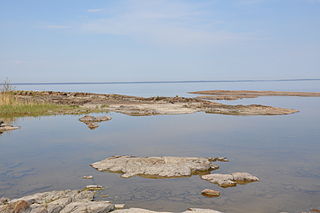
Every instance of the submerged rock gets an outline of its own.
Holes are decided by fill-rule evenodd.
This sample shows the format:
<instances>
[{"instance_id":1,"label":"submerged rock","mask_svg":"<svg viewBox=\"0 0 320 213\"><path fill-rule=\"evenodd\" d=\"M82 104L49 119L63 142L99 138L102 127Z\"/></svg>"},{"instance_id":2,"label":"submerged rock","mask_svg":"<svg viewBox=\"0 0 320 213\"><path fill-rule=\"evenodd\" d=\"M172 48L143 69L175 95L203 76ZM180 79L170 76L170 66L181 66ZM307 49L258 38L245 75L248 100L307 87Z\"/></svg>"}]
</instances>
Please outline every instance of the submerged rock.
<instances>
[{"instance_id":1,"label":"submerged rock","mask_svg":"<svg viewBox=\"0 0 320 213\"><path fill-rule=\"evenodd\" d=\"M98 122L107 121L112 119L111 117L107 116L99 116L101 117L89 116L87 115L83 117L78 120L86 124L89 129L95 129L99 127Z\"/></svg>"},{"instance_id":2,"label":"submerged rock","mask_svg":"<svg viewBox=\"0 0 320 213\"><path fill-rule=\"evenodd\" d=\"M95 192L91 191L65 190L63 191L54 191L34 194L34 195L27 196L9 201L9 200L4 203L0 203L0 212L3 213L106 213L110 212L117 213L158 213L155 211L151 211L143 209L134 208L126 209L118 209L120 208L124 208L124 204L117 204L115 205L108 201L93 201L94 196ZM182 213L191 213L195 212L200 213L222 213L217 211L206 209L190 209Z\"/></svg>"},{"instance_id":3,"label":"submerged rock","mask_svg":"<svg viewBox=\"0 0 320 213\"><path fill-rule=\"evenodd\" d=\"M100 171L104 171L117 172L123 173L122 177L128 178L136 175L140 175L148 177L177 177L190 176L202 172L208 172L214 169L218 169L219 166L212 164L211 158L185 157L144 157L122 156L113 156L115 157L110 157L98 162L91 164L92 167Z\"/></svg>"},{"instance_id":4,"label":"submerged rock","mask_svg":"<svg viewBox=\"0 0 320 213\"><path fill-rule=\"evenodd\" d=\"M237 173L227 174L214 174L202 175L201 178L215 184L217 184L222 187L228 187L235 186L238 184L236 183L243 184L251 182L259 181L259 177L258 179L257 177L245 172L235 172Z\"/></svg>"}]
</instances>

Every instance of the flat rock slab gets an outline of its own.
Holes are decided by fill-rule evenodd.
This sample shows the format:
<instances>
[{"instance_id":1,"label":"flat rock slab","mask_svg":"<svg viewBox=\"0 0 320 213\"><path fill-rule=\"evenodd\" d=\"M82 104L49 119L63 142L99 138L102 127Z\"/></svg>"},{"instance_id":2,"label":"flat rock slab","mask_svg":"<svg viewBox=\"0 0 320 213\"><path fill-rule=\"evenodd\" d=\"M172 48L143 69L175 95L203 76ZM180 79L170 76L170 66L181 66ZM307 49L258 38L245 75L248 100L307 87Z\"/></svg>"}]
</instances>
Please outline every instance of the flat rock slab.
<instances>
[{"instance_id":1,"label":"flat rock slab","mask_svg":"<svg viewBox=\"0 0 320 213\"><path fill-rule=\"evenodd\" d=\"M100 122L107 121L111 120L112 118L109 116L99 116L97 117L93 116L89 116L87 115L82 117L78 120L86 124L89 129L95 129L99 127L98 123Z\"/></svg>"},{"instance_id":2,"label":"flat rock slab","mask_svg":"<svg viewBox=\"0 0 320 213\"><path fill-rule=\"evenodd\" d=\"M108 116L100 116L96 117L94 116L90 116L86 115L79 119L80 121L86 123L95 122L99 122L111 120L112 118Z\"/></svg>"},{"instance_id":3,"label":"flat rock slab","mask_svg":"<svg viewBox=\"0 0 320 213\"><path fill-rule=\"evenodd\" d=\"M216 165L212 164L212 161L217 158L209 158L187 157L144 157L122 156L113 156L115 157L110 157L98 162L91 164L91 166L99 171L106 171L113 172L122 173L122 177L128 178L137 175L148 177L165 177L163 178L190 176L197 173L206 172L220 168Z\"/></svg>"},{"instance_id":4,"label":"flat rock slab","mask_svg":"<svg viewBox=\"0 0 320 213\"><path fill-rule=\"evenodd\" d=\"M107 201L93 201L94 196L94 192L90 191L65 190L63 191L53 191L49 192L39 193L32 195L9 201L4 204L0 204L0 212L3 213L75 213L84 212L88 213L109 212L115 210L114 205Z\"/></svg>"},{"instance_id":5,"label":"flat rock slab","mask_svg":"<svg viewBox=\"0 0 320 213\"><path fill-rule=\"evenodd\" d=\"M251 173L241 172L234 172L236 173L228 174L214 174L202 175L201 178L215 184L217 184L222 187L230 187L235 186L238 184L236 183L243 184L258 181L259 181L259 178L250 174Z\"/></svg>"},{"instance_id":6,"label":"flat rock slab","mask_svg":"<svg viewBox=\"0 0 320 213\"><path fill-rule=\"evenodd\" d=\"M117 213L158 213L155 211L150 211L150 210L134 208L117 210L117 207L123 208L124 204L119 205L115 205L108 201L93 201L94 196L94 192L90 191L66 190L62 191L55 191L40 193L12 200L7 199L7 198L0 203L0 212L3 213L106 213L110 212ZM190 209L182 213L222 213L217 211L206 209Z\"/></svg>"}]
</instances>

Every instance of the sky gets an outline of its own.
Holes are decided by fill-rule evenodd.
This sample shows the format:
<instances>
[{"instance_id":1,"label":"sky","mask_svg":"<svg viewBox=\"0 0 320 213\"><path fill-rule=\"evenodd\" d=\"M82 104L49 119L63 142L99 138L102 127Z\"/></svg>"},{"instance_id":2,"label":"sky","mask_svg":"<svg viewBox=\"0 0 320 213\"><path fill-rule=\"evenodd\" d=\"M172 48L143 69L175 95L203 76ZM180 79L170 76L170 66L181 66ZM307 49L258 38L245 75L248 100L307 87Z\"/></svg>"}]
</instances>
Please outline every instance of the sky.
<instances>
[{"instance_id":1,"label":"sky","mask_svg":"<svg viewBox=\"0 0 320 213\"><path fill-rule=\"evenodd\" d=\"M218 80L259 79L320 78L320 0L53 0L0 0L0 81L8 79L12 82L44 82L123 81Z\"/></svg>"}]
</instances>

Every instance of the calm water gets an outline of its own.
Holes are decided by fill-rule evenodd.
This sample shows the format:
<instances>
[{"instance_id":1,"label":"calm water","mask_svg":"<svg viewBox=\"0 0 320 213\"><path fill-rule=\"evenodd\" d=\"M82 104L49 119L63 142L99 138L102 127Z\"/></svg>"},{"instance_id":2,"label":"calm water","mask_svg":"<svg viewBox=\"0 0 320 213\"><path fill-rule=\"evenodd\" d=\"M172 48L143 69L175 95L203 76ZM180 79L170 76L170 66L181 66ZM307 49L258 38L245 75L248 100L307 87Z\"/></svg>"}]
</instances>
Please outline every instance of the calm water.
<instances>
[{"instance_id":1,"label":"calm water","mask_svg":"<svg viewBox=\"0 0 320 213\"><path fill-rule=\"evenodd\" d=\"M260 98L226 102L232 104L242 104L255 103L299 109L300 113L284 116L230 116L199 113L187 115L166 116L132 117L111 112L112 121L102 123L98 129L90 130L77 119L81 116L55 116L35 118L22 118L14 121L21 129L0 135L0 196L18 197L37 192L65 189L79 189L89 184L99 184L107 188L99 194L110 196L102 199L112 200L117 203L126 203L130 207L141 207L154 210L181 211L189 207L209 208L232 213L257 212L261 213L298 212L304 211L312 207L320 208L320 98L286 97L264 97ZM117 174L99 172L89 166L94 162L113 155L159 156L163 155L180 156L227 156L231 161L227 163L220 163L220 173L242 171L249 172L259 177L262 181L225 189L202 180L198 176L174 179L147 179L140 177L124 179ZM303 91L320 91L320 81L307 82L212 83L174 84L110 85L19 86L18 89L61 90L66 91L80 91L148 96L162 95L169 96L179 95L186 96L188 91L211 89L241 89ZM206 188L219 189L222 195L218 198L204 198L199 192ZM95 180L81 180L82 175L93 175Z\"/></svg>"}]
</instances>

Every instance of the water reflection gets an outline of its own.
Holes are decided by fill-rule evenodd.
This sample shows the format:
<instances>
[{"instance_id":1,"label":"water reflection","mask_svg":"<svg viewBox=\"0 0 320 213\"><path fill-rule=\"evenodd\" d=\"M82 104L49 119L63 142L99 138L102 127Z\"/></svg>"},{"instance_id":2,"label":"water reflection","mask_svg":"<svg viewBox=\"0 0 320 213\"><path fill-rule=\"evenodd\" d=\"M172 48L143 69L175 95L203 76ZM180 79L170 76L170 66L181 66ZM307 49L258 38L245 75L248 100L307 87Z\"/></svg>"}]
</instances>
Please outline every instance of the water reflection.
<instances>
[{"instance_id":1,"label":"water reflection","mask_svg":"<svg viewBox=\"0 0 320 213\"><path fill-rule=\"evenodd\" d=\"M78 189L90 184L97 184L107 187L101 193L99 199L104 199L127 203L129 207L140 207L157 210L180 211L190 207L213 208L221 211L238 213L251 212L265 213L285 211L292 212L299 212L319 205L320 195L320 151L319 113L320 99L314 98L279 97L264 97L257 99L262 104L299 109L301 113L285 116L229 116L199 113L187 115L167 116L133 117L111 112L112 120L100 124L100 127L92 131L78 121L81 116L56 116L18 119L15 123L23 128L0 135L0 196L17 197L41 191L65 189ZM209 157L214 156L227 156L231 161L227 163L220 163L219 173L229 173L239 171L249 172L259 177L262 181L232 188L222 189L215 185L202 180L197 176L175 179L147 179L140 177L124 179L117 174L99 172L89 166L92 163L113 155L160 156L164 155ZM221 190L220 198L209 198L202 196L200 192L206 188ZM93 174L94 180L85 180L80 177ZM247 101L255 103L254 99ZM241 103L247 103L244 99Z\"/></svg>"}]
</instances>

